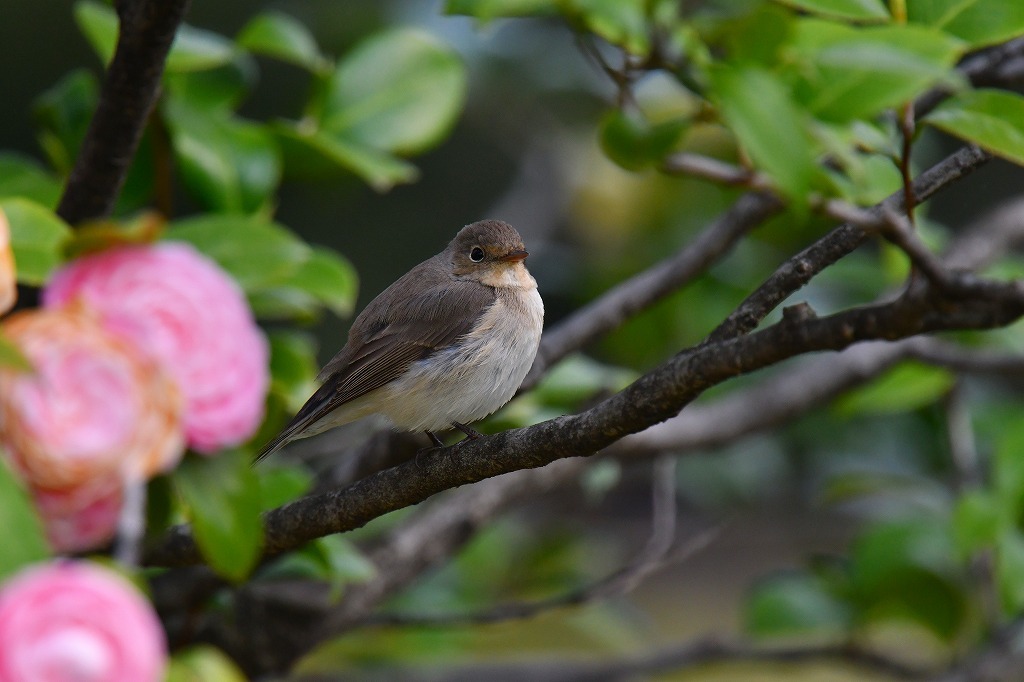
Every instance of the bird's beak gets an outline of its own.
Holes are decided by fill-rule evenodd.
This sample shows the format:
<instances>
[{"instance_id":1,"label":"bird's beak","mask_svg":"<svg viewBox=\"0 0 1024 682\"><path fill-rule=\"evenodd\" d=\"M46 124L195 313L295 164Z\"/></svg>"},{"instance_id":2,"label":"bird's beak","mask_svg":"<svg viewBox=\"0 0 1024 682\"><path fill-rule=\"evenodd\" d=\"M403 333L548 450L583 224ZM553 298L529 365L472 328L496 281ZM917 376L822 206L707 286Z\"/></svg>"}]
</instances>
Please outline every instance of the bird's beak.
<instances>
[{"instance_id":1,"label":"bird's beak","mask_svg":"<svg viewBox=\"0 0 1024 682\"><path fill-rule=\"evenodd\" d=\"M520 262L527 258L529 254L526 250L519 249L521 250L514 250L497 259L503 262Z\"/></svg>"}]
</instances>

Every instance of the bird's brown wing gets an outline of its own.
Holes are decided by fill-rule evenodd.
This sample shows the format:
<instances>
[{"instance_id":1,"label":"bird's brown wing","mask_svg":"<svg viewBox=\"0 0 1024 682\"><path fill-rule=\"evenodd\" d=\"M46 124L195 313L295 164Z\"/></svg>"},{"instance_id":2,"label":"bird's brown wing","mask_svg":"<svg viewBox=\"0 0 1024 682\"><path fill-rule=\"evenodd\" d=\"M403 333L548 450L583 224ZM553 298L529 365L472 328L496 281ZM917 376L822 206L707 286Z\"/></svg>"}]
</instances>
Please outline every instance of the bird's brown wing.
<instances>
[{"instance_id":1,"label":"bird's brown wing","mask_svg":"<svg viewBox=\"0 0 1024 682\"><path fill-rule=\"evenodd\" d=\"M288 442L338 407L390 382L402 375L413 362L427 357L472 330L483 311L494 302L495 293L492 288L475 282L445 278L416 278L424 285L412 290L412 294L399 299L391 296L389 306L378 305L386 293L417 273L426 263L409 273L367 306L354 323L347 344L321 371L319 378L323 383L279 435L262 449L257 459L263 458Z\"/></svg>"}]
</instances>

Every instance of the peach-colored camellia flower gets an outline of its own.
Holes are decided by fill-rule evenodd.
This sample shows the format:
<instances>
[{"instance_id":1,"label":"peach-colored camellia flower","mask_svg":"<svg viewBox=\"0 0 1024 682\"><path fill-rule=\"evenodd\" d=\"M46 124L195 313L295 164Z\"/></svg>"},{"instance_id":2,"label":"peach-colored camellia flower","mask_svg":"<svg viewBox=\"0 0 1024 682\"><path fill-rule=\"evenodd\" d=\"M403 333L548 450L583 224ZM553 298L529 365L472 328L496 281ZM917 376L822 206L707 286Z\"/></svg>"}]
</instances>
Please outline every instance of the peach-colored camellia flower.
<instances>
[{"instance_id":1,"label":"peach-colored camellia flower","mask_svg":"<svg viewBox=\"0 0 1024 682\"><path fill-rule=\"evenodd\" d=\"M25 311L11 316L2 326L5 337L19 347L35 369L31 374L0 370L0 439L20 473L31 487L56 491L108 489L112 481L146 478L175 464L183 452L182 399L176 384L161 365L103 328L94 315L78 304L59 309Z\"/></svg>"},{"instance_id":2,"label":"peach-colored camellia flower","mask_svg":"<svg viewBox=\"0 0 1024 682\"><path fill-rule=\"evenodd\" d=\"M123 488L120 482L113 483L108 489L74 489L66 491L34 490L33 495L36 508L42 520L49 543L54 550L62 553L79 552L103 547L115 538L123 499Z\"/></svg>"},{"instance_id":3,"label":"peach-colored camellia flower","mask_svg":"<svg viewBox=\"0 0 1024 682\"><path fill-rule=\"evenodd\" d=\"M152 608L133 585L112 571L84 562L60 562L30 567L17 575L0 588L0 679L4 682L158 682L163 679L167 658L165 636Z\"/></svg>"},{"instance_id":4,"label":"peach-colored camellia flower","mask_svg":"<svg viewBox=\"0 0 1024 682\"><path fill-rule=\"evenodd\" d=\"M237 284L217 265L187 244L166 242L153 245L120 247L78 259L54 275L43 294L44 305L53 307L80 298L100 313L104 325L111 331L149 351L166 364L186 396L185 429L188 442L196 451L208 453L246 441L255 431L262 419L266 392L269 382L268 347Z\"/></svg>"},{"instance_id":5,"label":"peach-colored camellia flower","mask_svg":"<svg viewBox=\"0 0 1024 682\"><path fill-rule=\"evenodd\" d=\"M0 209L0 315L14 306L17 294L13 253L11 246L9 225L4 212Z\"/></svg>"}]
</instances>

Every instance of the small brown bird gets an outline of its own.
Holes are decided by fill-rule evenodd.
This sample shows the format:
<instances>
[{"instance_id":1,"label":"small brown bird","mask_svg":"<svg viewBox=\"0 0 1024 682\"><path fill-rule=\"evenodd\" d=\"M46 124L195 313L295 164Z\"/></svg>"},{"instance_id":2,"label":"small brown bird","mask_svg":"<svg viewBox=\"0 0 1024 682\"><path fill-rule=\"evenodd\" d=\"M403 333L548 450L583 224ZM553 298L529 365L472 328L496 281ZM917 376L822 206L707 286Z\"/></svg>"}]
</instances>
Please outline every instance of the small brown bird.
<instances>
[{"instance_id":1,"label":"small brown bird","mask_svg":"<svg viewBox=\"0 0 1024 682\"><path fill-rule=\"evenodd\" d=\"M346 345L319 373L320 387L278 436L261 449L259 460L293 440L310 436L372 414L383 414L400 430L425 432L436 445L442 444L433 432L453 426L476 438L478 434L467 426L499 409L511 399L534 363L543 325L543 304L535 281L522 262L528 255L518 231L499 220L485 220L465 226L441 253L419 264L378 295L354 320Z\"/></svg>"}]
</instances>

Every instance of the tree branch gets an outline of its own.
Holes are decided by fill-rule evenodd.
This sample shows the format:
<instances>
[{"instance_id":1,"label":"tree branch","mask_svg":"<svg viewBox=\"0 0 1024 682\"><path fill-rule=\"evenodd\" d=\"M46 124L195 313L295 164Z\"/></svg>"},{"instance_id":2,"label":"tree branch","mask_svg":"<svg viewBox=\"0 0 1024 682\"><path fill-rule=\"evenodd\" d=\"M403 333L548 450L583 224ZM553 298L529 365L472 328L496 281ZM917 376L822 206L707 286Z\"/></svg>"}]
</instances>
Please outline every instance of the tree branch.
<instances>
[{"instance_id":1,"label":"tree branch","mask_svg":"<svg viewBox=\"0 0 1024 682\"><path fill-rule=\"evenodd\" d=\"M66 221L72 224L109 215L116 202L150 114L158 98L165 61L178 28L187 10L190 0L116 0L115 5L120 21L117 47L106 74L97 107L56 211Z\"/></svg>"}]
</instances>

